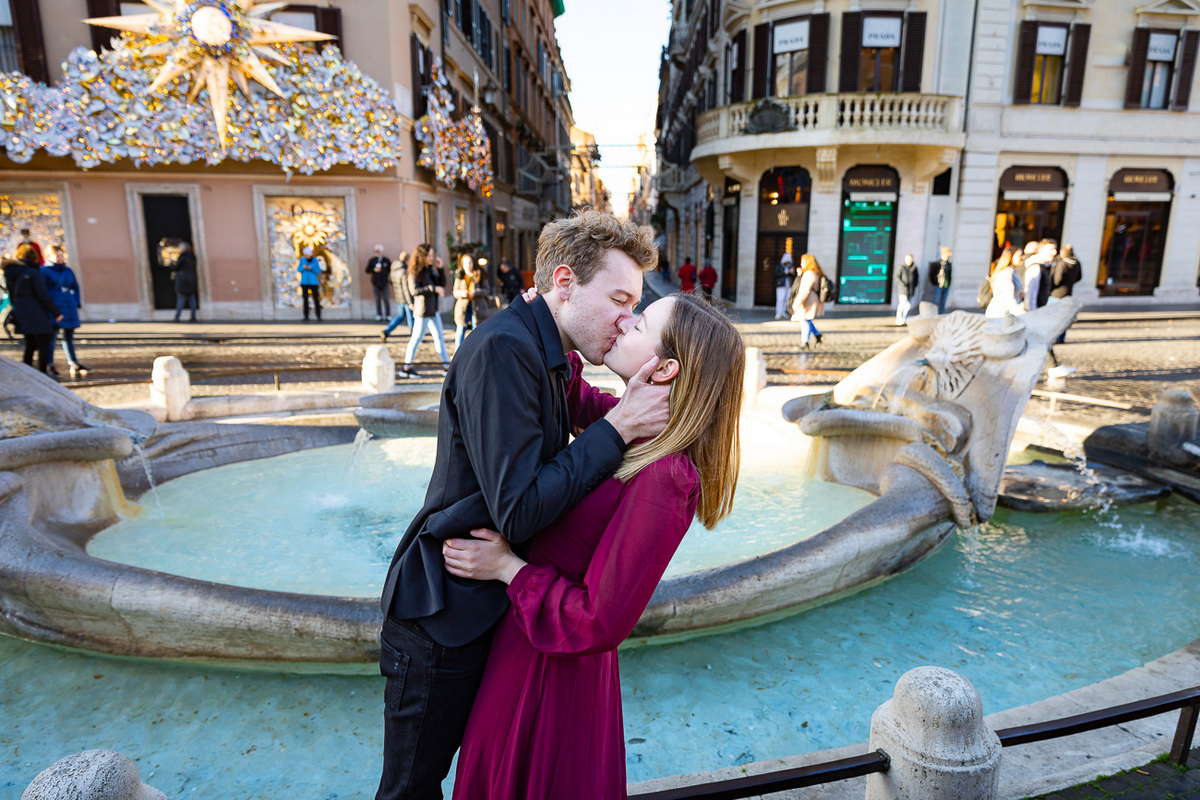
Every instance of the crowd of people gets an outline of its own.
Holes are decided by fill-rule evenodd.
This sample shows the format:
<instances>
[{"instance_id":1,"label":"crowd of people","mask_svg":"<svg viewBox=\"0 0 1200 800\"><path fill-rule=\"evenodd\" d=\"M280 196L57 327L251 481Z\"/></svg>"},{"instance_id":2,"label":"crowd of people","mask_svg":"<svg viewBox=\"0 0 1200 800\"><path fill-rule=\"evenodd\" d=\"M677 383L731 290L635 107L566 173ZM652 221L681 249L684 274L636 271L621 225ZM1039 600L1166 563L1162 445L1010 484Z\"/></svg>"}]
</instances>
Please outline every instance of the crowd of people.
<instances>
[{"instance_id":1,"label":"crowd of people","mask_svg":"<svg viewBox=\"0 0 1200 800\"><path fill-rule=\"evenodd\" d=\"M448 277L444 260L436 254L431 244L421 243L411 253L401 252L394 263L382 255L383 247L379 244L365 270L371 278L375 296L377 321L391 317L379 337L385 343L400 325L408 327L409 339L403 364L398 373L401 377L418 377L414 367L415 354L428 332L445 373L451 359L445 343L445 331L439 308L441 298L447 296L447 282L454 301L452 315L455 326L455 350L461 347L466 337L484 318L502 305L510 304L525 288L523 278L507 259L500 260L494 280L485 273L486 260L464 253L457 256L452 277ZM392 316L388 296L388 289L396 305L396 313Z\"/></svg>"}]
</instances>

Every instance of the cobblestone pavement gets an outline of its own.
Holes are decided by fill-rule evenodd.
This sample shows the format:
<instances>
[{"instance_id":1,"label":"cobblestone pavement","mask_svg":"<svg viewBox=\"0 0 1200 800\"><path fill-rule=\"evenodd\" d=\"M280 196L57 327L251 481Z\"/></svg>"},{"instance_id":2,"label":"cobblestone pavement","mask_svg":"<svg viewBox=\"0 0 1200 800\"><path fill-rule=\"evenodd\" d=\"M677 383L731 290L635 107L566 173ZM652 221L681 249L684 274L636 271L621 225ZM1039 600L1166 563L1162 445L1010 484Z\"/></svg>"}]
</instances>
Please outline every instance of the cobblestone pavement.
<instances>
[{"instance_id":1,"label":"cobblestone pavement","mask_svg":"<svg viewBox=\"0 0 1200 800\"><path fill-rule=\"evenodd\" d=\"M85 323L77 337L80 359L92 370L82 382L64 381L94 403L118 403L144 399L153 359L160 355L177 355L191 372L197 395L268 390L274 383L277 370L283 389L300 389L358 380L364 348L378 341L379 325L359 322L328 322L320 324L204 323ZM1173 315L1123 314L1085 314L1071 329L1066 343L1055 348L1061 362L1078 369L1059 390L1147 408L1165 387L1180 385L1200 392L1200 311ZM901 337L905 331L881 316L832 316L819 320L825 342L807 351L801 345L799 323L769 321L762 312L735 312L745 343L764 350L771 383L832 385L847 372ZM438 359L428 338L418 350L417 362L433 365ZM400 361L408 338L401 331L389 341L393 357ZM0 343L0 353L20 357L17 343ZM229 375L257 370L260 374ZM446 333L452 350L452 330Z\"/></svg>"},{"instance_id":2,"label":"cobblestone pavement","mask_svg":"<svg viewBox=\"0 0 1200 800\"><path fill-rule=\"evenodd\" d=\"M1189 760L1190 769L1185 771L1172 764L1161 761L1156 761L1139 768L1039 797L1035 800L1107 800L1112 797L1121 800L1173 800L1177 798L1200 799L1200 748L1191 752Z\"/></svg>"}]
</instances>

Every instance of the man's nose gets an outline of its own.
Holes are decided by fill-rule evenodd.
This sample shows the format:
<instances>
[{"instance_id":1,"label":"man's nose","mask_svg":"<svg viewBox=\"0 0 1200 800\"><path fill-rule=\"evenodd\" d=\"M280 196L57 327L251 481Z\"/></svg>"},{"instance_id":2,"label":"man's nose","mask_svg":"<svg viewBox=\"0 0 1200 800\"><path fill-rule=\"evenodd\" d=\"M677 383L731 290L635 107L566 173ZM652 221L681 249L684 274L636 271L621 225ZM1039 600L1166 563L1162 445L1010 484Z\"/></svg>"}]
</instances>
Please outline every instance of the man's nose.
<instances>
[{"instance_id":1,"label":"man's nose","mask_svg":"<svg viewBox=\"0 0 1200 800\"><path fill-rule=\"evenodd\" d=\"M623 313L617 322L617 328L621 334L625 334L634 324L633 316L629 313Z\"/></svg>"}]
</instances>

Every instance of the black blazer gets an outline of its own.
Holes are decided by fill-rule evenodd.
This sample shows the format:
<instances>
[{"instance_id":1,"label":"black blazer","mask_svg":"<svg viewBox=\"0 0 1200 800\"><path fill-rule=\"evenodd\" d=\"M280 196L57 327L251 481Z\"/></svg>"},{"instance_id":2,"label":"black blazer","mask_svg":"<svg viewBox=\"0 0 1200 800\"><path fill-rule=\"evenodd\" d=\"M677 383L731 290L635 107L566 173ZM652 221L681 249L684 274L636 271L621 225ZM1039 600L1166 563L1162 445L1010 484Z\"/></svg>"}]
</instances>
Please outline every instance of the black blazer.
<instances>
[{"instance_id":1,"label":"black blazer","mask_svg":"<svg viewBox=\"0 0 1200 800\"><path fill-rule=\"evenodd\" d=\"M569 443L569 418L565 394L569 368L556 325L543 299L516 302L481 325L461 346L452 363L443 388L439 414L437 454L424 505L405 532L390 565L381 600L383 611L394 619L415 621L439 644L458 647L476 639L496 623L508 606L505 584L456 578L445 571L441 551L443 540L467 536L472 528L487 527L500 531L520 552L520 546L582 500L590 491L613 474L623 459L626 444L609 422L600 419Z\"/></svg>"}]
</instances>

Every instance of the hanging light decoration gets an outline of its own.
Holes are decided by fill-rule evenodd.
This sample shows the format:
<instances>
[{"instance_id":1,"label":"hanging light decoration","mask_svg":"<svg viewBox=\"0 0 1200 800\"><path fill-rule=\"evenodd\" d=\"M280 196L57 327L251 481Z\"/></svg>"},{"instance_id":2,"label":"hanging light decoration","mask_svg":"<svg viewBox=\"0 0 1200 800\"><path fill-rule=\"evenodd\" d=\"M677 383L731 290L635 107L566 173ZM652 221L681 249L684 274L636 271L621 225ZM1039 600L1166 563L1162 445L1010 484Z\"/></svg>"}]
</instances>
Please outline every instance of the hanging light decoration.
<instances>
[{"instance_id":1,"label":"hanging light decoration","mask_svg":"<svg viewBox=\"0 0 1200 800\"><path fill-rule=\"evenodd\" d=\"M460 179L470 188L484 197L490 197L494 187L491 143L484 126L480 108L474 105L466 118L456 121L452 119L455 107L440 58L435 57L431 67L431 80L426 92L428 112L416 122L415 135L422 147L417 163L433 171L436 179L448 188L454 188Z\"/></svg>"}]
</instances>

